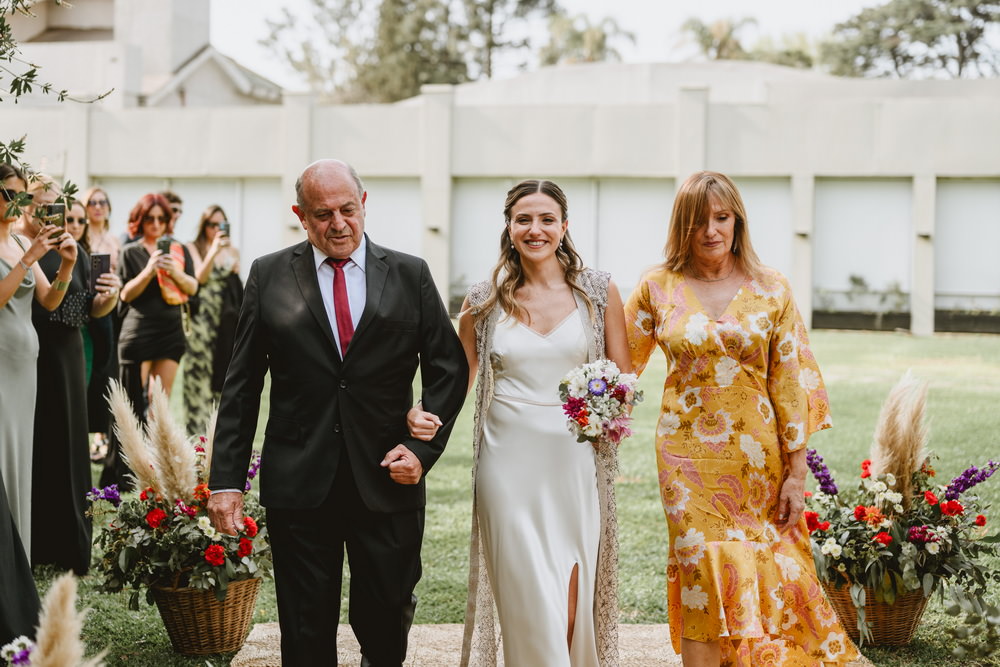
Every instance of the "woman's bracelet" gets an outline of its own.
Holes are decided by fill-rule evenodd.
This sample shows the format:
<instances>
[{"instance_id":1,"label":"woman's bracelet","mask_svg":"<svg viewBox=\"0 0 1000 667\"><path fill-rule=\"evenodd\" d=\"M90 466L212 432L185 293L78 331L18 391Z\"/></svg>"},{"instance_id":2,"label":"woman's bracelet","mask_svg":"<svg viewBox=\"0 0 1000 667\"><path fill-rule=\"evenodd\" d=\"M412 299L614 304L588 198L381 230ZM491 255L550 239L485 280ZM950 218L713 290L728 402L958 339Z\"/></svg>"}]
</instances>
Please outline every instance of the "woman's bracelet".
<instances>
[{"instance_id":1,"label":"woman's bracelet","mask_svg":"<svg viewBox=\"0 0 1000 667\"><path fill-rule=\"evenodd\" d=\"M22 268L23 268L26 273L29 273L31 270L30 266L25 263L23 259L18 262Z\"/></svg>"}]
</instances>

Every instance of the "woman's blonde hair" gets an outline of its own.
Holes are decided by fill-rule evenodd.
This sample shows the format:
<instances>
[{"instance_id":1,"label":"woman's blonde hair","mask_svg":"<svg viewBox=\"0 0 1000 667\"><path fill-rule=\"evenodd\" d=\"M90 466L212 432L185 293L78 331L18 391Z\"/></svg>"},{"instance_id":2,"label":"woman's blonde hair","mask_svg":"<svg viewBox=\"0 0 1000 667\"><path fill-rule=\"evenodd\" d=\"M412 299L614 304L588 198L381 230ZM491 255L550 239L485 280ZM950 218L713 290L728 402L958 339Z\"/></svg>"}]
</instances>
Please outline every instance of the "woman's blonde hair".
<instances>
[{"instance_id":1,"label":"woman's blonde hair","mask_svg":"<svg viewBox=\"0 0 1000 667\"><path fill-rule=\"evenodd\" d=\"M731 250L738 264L746 274L752 277L759 275L763 267L751 243L744 203L735 184L726 176L718 172L702 171L693 174L682 184L675 197L664 253L665 259L663 266L669 271L682 272L690 268L693 257L692 248L694 232L707 222L711 214L713 199L721 208L731 210L736 218Z\"/></svg>"},{"instance_id":2,"label":"woman's blonde hair","mask_svg":"<svg viewBox=\"0 0 1000 667\"><path fill-rule=\"evenodd\" d=\"M531 179L520 182L508 191L504 207L504 227L500 237L500 257L492 272L490 293L476 314L480 316L490 312L497 304L510 316L520 319L526 313L515 297L516 290L523 285L525 280L520 255L513 245L510 230L513 206L521 199L531 194L542 193L552 198L560 208L562 222L568 221L568 204L566 196L559 186L548 180ZM587 306L590 317L594 316L593 305L578 281L584 268L583 261L577 252L567 229L556 251L556 257L563 269L566 282L574 292L582 297Z\"/></svg>"}]
</instances>

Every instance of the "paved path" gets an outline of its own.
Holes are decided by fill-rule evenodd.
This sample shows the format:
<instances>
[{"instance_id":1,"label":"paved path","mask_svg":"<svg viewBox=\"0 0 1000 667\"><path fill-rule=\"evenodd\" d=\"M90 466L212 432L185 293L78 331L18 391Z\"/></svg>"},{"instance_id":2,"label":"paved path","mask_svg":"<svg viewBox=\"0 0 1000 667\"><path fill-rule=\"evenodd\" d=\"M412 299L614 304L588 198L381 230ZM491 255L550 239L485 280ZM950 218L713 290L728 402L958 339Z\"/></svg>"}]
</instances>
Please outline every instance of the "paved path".
<instances>
[{"instance_id":1,"label":"paved path","mask_svg":"<svg viewBox=\"0 0 1000 667\"><path fill-rule=\"evenodd\" d=\"M623 624L619 626L619 636L621 664L626 667L680 667L681 659L670 648L668 627L664 625ZM410 634L410 651L405 667L455 667L459 663L463 625L457 624L414 625ZM280 667L279 648L279 633L277 623L254 625L244 646L231 663L231 667ZM354 666L360 663L357 641L349 627L341 624L338 634L338 662L343 665ZM872 665L866 660L851 664L860 665Z\"/></svg>"}]
</instances>

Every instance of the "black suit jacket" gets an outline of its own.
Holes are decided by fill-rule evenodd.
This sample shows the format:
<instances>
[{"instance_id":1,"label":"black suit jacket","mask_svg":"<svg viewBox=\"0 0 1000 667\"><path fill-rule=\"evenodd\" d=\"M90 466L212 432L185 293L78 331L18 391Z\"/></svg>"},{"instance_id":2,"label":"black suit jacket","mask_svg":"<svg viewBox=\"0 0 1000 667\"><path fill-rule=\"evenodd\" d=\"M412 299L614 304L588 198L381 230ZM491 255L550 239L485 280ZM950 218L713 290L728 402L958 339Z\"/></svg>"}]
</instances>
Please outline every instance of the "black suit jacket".
<instances>
[{"instance_id":1,"label":"black suit jacket","mask_svg":"<svg viewBox=\"0 0 1000 667\"><path fill-rule=\"evenodd\" d=\"M425 506L425 484L403 485L393 482L380 462L390 449L402 442L421 460L425 475L441 455L467 390L468 368L463 349L424 260L367 242L366 261L367 302L344 359L340 358L319 289L312 249L308 241L257 259L251 267L240 314L233 354L223 390L215 435L209 488L243 488L255 433L265 372L271 371L270 400L259 480L262 504L274 508L308 508L318 506L328 495L341 455L345 446L361 498L373 511L396 512ZM439 415L444 424L431 443L410 439L404 416L413 403L412 384L419 364L424 408Z\"/></svg>"}]
</instances>

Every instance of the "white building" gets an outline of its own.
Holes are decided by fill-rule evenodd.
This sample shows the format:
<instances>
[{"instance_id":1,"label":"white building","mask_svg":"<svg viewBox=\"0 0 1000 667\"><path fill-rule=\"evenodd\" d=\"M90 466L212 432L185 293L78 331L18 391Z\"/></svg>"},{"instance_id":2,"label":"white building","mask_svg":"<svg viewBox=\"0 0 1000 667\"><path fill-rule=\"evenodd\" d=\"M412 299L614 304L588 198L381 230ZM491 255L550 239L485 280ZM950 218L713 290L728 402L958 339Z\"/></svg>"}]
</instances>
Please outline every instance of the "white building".
<instances>
[{"instance_id":1,"label":"white building","mask_svg":"<svg viewBox=\"0 0 1000 667\"><path fill-rule=\"evenodd\" d=\"M79 90L95 92L112 82L121 95L96 105L3 106L0 123L11 136L29 135L28 162L80 185L102 184L114 202L113 220L122 228L128 210L141 193L171 187L186 199L179 237L192 236L199 211L212 202L222 204L235 224L234 237L248 259L303 238L291 210L294 180L306 164L320 157L339 157L356 165L369 191L367 228L374 241L427 257L442 290L459 299L466 285L487 275L496 258L505 191L526 176L552 178L569 194L571 231L587 263L611 271L622 290L630 290L644 269L660 260L675 188L692 171L711 168L731 175L744 192L754 244L763 260L790 276L801 311L820 325L850 325L843 311L895 312L860 319L861 324L910 328L916 333L997 325L1000 295L1000 143L1000 80L902 81L842 79L759 63L575 65L544 69L509 80L424 88L422 96L392 105L323 106L306 95L285 95L277 105L247 82L255 79L206 45L207 26L196 40L174 39L155 65L132 63L129 56L151 36L130 43L119 26L149 23L142 12L163 6L161 24L182 31L181 10L205 5L197 0L93 1L115 19L113 33L97 43L93 76ZM993 313L956 324L953 311ZM118 53L117 68L98 64ZM29 42L27 47L71 48Z\"/></svg>"}]
</instances>

